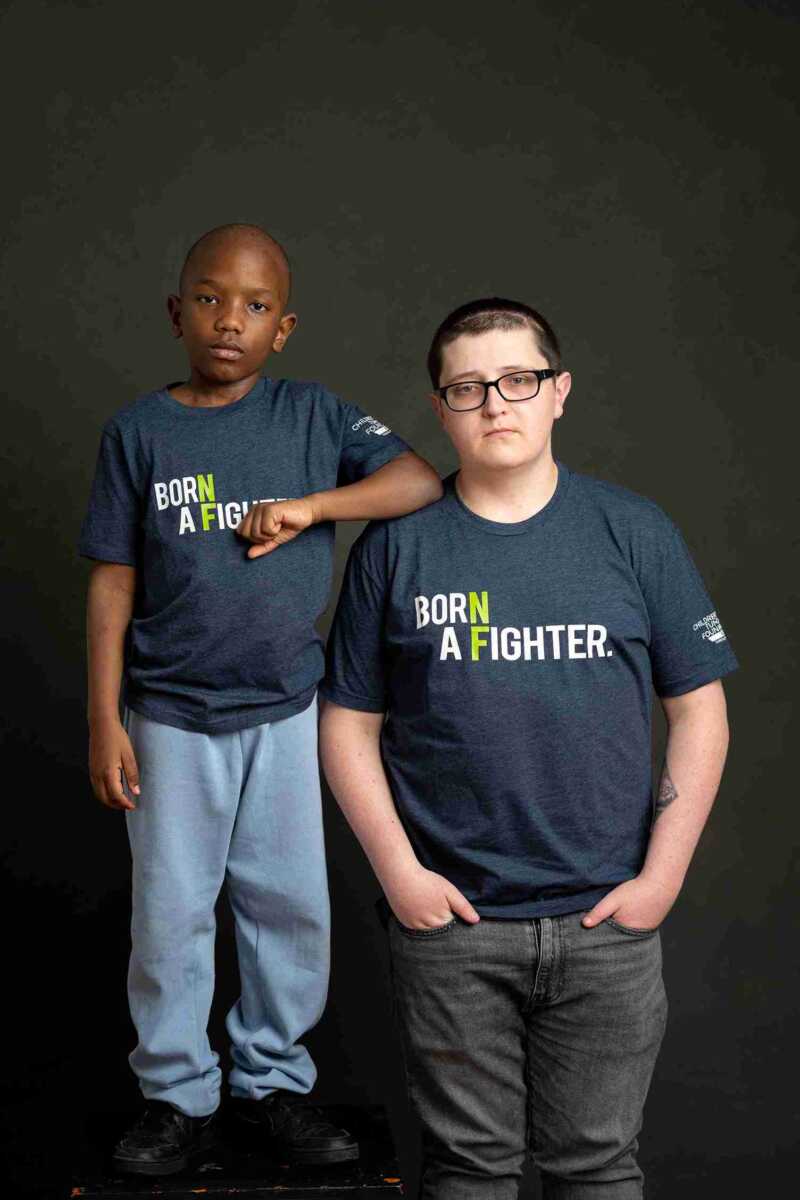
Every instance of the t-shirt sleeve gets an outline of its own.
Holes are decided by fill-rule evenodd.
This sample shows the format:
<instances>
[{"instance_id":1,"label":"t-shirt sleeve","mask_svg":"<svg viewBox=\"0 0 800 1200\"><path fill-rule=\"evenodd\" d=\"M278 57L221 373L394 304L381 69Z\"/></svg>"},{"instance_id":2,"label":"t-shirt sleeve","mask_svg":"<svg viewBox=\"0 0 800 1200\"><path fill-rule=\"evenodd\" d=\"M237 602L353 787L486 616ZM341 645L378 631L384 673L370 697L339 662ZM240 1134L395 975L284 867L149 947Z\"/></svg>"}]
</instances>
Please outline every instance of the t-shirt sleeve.
<instances>
[{"instance_id":1,"label":"t-shirt sleeve","mask_svg":"<svg viewBox=\"0 0 800 1200\"><path fill-rule=\"evenodd\" d=\"M365 413L358 406L342 403L343 425L339 466L339 484L345 484L355 482L369 475L402 453L412 448L380 420Z\"/></svg>"},{"instance_id":2,"label":"t-shirt sleeve","mask_svg":"<svg viewBox=\"0 0 800 1200\"><path fill-rule=\"evenodd\" d=\"M739 665L704 583L680 532L663 512L656 528L647 539L640 574L640 582L647 607L651 629L650 653L654 688L659 697L673 697L690 692L737 669Z\"/></svg>"},{"instance_id":3,"label":"t-shirt sleeve","mask_svg":"<svg viewBox=\"0 0 800 1200\"><path fill-rule=\"evenodd\" d=\"M106 428L102 435L87 509L82 525L78 543L78 554L84 557L134 566L138 565L139 555L140 499L120 435Z\"/></svg>"},{"instance_id":4,"label":"t-shirt sleeve","mask_svg":"<svg viewBox=\"0 0 800 1200\"><path fill-rule=\"evenodd\" d=\"M365 570L357 543L350 551L338 603L326 648L326 675L319 688L323 696L344 707L367 712L383 713L387 706L386 667L384 643L385 586Z\"/></svg>"}]
</instances>

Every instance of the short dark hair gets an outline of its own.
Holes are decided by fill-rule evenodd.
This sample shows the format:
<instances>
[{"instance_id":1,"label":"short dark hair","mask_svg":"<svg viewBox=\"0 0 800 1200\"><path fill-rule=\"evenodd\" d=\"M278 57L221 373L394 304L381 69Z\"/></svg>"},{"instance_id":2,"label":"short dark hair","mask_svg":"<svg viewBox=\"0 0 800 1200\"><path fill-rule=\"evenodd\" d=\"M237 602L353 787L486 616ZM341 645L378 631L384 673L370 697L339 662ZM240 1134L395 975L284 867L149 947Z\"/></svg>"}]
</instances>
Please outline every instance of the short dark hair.
<instances>
[{"instance_id":1,"label":"short dark hair","mask_svg":"<svg viewBox=\"0 0 800 1200\"><path fill-rule=\"evenodd\" d=\"M495 297L470 301L451 312L440 325L435 334L427 358L428 371L434 388L439 388L443 349L458 337L464 335L476 335L495 329L510 329L527 326L534 333L541 352L551 368L558 372L562 371L561 351L555 332L546 318L529 306L521 302Z\"/></svg>"}]
</instances>

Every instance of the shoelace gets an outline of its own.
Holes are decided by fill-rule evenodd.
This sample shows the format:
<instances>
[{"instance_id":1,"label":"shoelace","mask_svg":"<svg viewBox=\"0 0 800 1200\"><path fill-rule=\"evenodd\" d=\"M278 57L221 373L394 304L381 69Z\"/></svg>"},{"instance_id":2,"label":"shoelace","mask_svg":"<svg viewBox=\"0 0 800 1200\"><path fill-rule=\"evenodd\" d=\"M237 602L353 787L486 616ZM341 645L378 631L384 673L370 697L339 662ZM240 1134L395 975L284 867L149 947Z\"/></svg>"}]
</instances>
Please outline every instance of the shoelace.
<instances>
[{"instance_id":1,"label":"shoelace","mask_svg":"<svg viewBox=\"0 0 800 1200\"><path fill-rule=\"evenodd\" d=\"M166 1136L171 1141L176 1141L181 1123L179 1119L180 1115L171 1106L151 1104L147 1106L136 1122L131 1133L139 1135L138 1140L142 1140L140 1135L150 1135L150 1140L155 1141Z\"/></svg>"},{"instance_id":2,"label":"shoelace","mask_svg":"<svg viewBox=\"0 0 800 1200\"><path fill-rule=\"evenodd\" d=\"M275 1115L279 1118L276 1124L281 1131L286 1130L291 1133L296 1129L309 1136L322 1135L332 1135L339 1132L325 1116L321 1109L317 1107L283 1102L277 1110Z\"/></svg>"}]
</instances>

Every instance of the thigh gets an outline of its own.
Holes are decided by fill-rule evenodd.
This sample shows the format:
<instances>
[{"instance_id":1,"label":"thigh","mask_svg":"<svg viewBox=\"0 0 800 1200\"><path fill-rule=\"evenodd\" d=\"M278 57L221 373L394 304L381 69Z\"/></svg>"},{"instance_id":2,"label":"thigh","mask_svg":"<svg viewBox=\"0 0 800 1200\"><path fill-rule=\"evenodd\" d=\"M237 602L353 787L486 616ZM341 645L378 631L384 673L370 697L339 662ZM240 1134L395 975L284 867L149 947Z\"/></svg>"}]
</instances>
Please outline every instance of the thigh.
<instances>
[{"instance_id":1,"label":"thigh","mask_svg":"<svg viewBox=\"0 0 800 1200\"><path fill-rule=\"evenodd\" d=\"M388 929L395 1001L410 1098L422 1124L426 1155L444 1170L483 1176L515 1176L520 1174L526 1151L525 1025L523 1011L533 976L535 950L530 923L483 920L472 926L457 918L439 931L407 931L391 916Z\"/></svg>"},{"instance_id":2,"label":"thigh","mask_svg":"<svg viewBox=\"0 0 800 1200\"><path fill-rule=\"evenodd\" d=\"M209 735L187 731L154 721L126 708L124 718L140 773L141 794L133 798L137 808L126 813L126 823L133 859L134 896L144 905L165 904L165 919L174 908L212 908L223 881L227 850L235 818L241 775L241 757L235 735Z\"/></svg>"},{"instance_id":3,"label":"thigh","mask_svg":"<svg viewBox=\"0 0 800 1200\"><path fill-rule=\"evenodd\" d=\"M317 705L316 697L306 709L282 720L266 723L241 731L243 763L243 781L235 834L235 838L269 840L275 845L282 845L287 856L311 847L318 851L322 844L321 794L317 745Z\"/></svg>"},{"instance_id":4,"label":"thigh","mask_svg":"<svg viewBox=\"0 0 800 1200\"><path fill-rule=\"evenodd\" d=\"M630 1149L642 1123L642 1111L666 1024L667 1000L662 976L660 932L635 932L606 921L588 930L581 923L582 911L558 918L561 959L560 987L546 1002L533 1006L529 1015L529 1069L531 1142L536 1163L542 1170L561 1175L599 1170Z\"/></svg>"},{"instance_id":5,"label":"thigh","mask_svg":"<svg viewBox=\"0 0 800 1200\"><path fill-rule=\"evenodd\" d=\"M317 749L317 698L305 710L288 718L241 731L244 777L238 812L228 854L228 878L232 900L254 915L275 925L293 928L310 924L327 934L329 911L320 782Z\"/></svg>"}]
</instances>

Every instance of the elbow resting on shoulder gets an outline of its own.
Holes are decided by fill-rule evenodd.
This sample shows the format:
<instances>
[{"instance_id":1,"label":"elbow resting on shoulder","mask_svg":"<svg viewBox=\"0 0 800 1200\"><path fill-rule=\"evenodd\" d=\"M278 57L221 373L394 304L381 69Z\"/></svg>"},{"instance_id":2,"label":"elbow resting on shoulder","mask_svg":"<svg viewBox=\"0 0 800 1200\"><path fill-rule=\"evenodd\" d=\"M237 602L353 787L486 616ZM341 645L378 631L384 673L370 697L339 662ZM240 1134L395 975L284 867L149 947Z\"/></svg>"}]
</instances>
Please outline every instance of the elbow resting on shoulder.
<instances>
[{"instance_id":1,"label":"elbow resting on shoulder","mask_svg":"<svg viewBox=\"0 0 800 1200\"><path fill-rule=\"evenodd\" d=\"M409 450L397 456L394 462L402 461L408 464L412 471L415 484L420 485L424 493L423 502L426 505L440 499L444 492L443 483L437 471L423 458L413 451Z\"/></svg>"}]
</instances>

